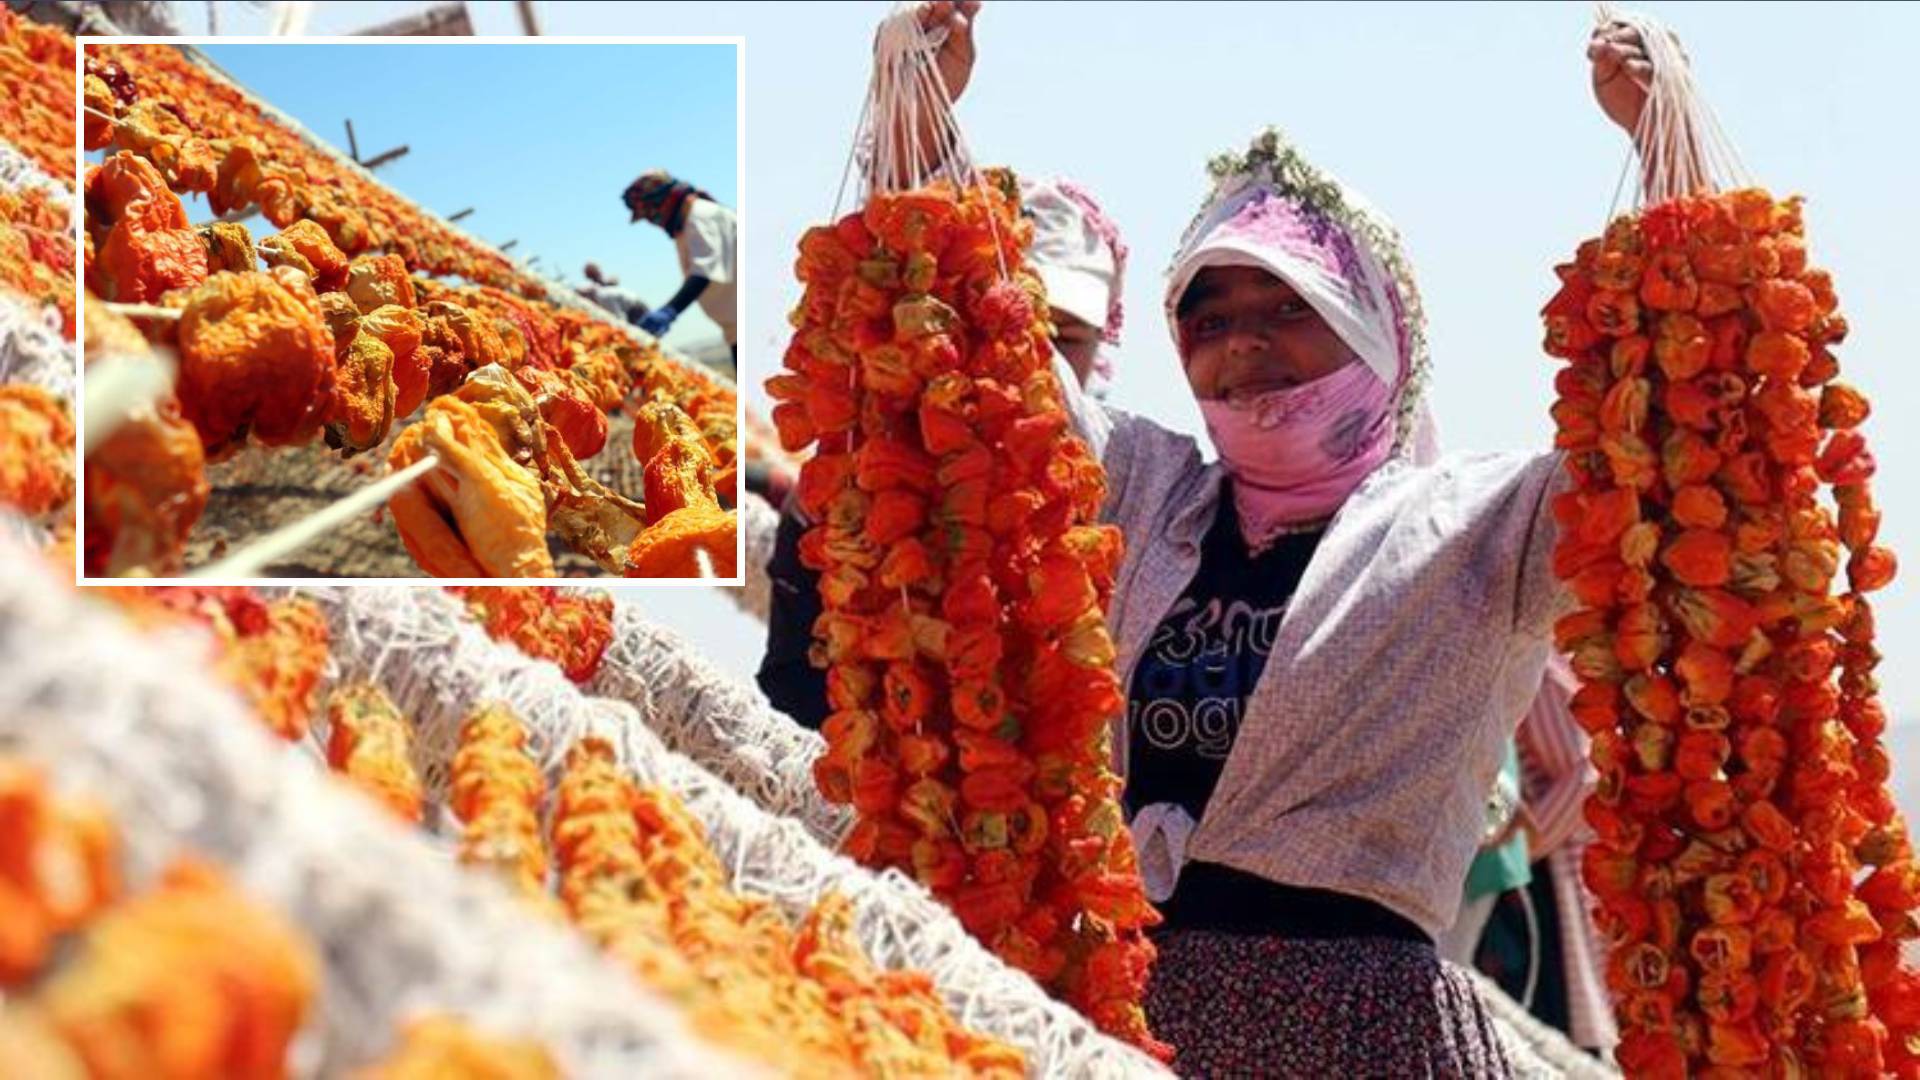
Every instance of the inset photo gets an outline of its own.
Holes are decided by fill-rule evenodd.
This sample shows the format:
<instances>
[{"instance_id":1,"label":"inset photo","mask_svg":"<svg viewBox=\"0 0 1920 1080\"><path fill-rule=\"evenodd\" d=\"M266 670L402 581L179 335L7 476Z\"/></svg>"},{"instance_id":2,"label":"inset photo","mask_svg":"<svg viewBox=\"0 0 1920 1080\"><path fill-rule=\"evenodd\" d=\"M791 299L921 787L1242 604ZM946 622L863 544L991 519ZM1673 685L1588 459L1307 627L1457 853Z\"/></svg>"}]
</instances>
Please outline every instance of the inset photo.
<instances>
[{"instance_id":1,"label":"inset photo","mask_svg":"<svg viewBox=\"0 0 1920 1080\"><path fill-rule=\"evenodd\" d=\"M80 38L81 354L79 570L83 581L128 577L233 582L261 579L530 579L609 577L739 583L736 351L742 237L741 42L738 38L499 41L341 38L316 41Z\"/></svg>"}]
</instances>

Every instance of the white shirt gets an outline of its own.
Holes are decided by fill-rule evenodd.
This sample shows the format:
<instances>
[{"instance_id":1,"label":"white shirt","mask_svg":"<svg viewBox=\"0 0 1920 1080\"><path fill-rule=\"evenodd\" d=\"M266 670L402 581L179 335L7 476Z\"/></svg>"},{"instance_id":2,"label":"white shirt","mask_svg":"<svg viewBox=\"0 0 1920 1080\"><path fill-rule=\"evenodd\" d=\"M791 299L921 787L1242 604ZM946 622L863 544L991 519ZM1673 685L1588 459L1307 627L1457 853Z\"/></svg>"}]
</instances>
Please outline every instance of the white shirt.
<instances>
[{"instance_id":1,"label":"white shirt","mask_svg":"<svg viewBox=\"0 0 1920 1080\"><path fill-rule=\"evenodd\" d=\"M684 275L705 277L709 283L697 299L701 309L720 327L727 344L736 345L736 300L737 284L736 217L732 210L709 200L694 198L689 203L684 226L675 239Z\"/></svg>"}]
</instances>

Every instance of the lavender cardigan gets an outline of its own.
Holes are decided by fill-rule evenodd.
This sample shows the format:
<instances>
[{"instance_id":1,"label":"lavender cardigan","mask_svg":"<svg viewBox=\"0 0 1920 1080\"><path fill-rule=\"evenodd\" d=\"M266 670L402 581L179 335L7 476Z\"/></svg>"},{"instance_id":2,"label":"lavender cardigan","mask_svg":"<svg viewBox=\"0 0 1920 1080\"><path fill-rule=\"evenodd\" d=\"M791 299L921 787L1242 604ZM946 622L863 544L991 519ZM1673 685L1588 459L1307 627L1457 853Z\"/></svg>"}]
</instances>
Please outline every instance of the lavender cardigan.
<instances>
[{"instance_id":1,"label":"lavender cardigan","mask_svg":"<svg viewBox=\"0 0 1920 1080\"><path fill-rule=\"evenodd\" d=\"M1484 806L1506 743L1540 686L1552 625L1566 600L1550 569L1555 530L1549 503L1563 481L1559 454L1458 454L1426 468L1391 462L1366 480L1331 522L1280 625L1271 659L1248 701L1245 721L1185 856L1235 867L1279 883L1338 891L1376 901L1436 935L1455 919L1467 868L1484 829ZM1222 467L1203 463L1196 441L1136 416L1104 408L1080 394L1070 375L1062 378L1076 425L1105 466L1110 487L1104 517L1122 530L1128 546L1109 615L1124 687L1151 635L1196 571L1201 541L1221 498ZM1116 765L1125 773L1125 731L1115 729Z\"/></svg>"}]
</instances>

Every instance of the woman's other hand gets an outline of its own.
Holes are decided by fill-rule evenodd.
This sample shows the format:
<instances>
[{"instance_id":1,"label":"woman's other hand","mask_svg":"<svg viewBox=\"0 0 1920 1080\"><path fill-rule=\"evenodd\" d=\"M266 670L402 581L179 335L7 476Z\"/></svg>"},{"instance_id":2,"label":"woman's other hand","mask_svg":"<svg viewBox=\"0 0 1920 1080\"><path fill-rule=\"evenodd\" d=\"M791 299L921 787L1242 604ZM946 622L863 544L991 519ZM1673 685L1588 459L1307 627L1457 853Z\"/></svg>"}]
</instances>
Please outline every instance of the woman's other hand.
<instances>
[{"instance_id":1,"label":"woman's other hand","mask_svg":"<svg viewBox=\"0 0 1920 1080\"><path fill-rule=\"evenodd\" d=\"M1632 136L1636 131L1649 96L1653 66L1640 30L1621 22L1611 21L1595 28L1589 40L1587 54L1591 67L1593 95L1607 117Z\"/></svg>"},{"instance_id":2,"label":"woman's other hand","mask_svg":"<svg viewBox=\"0 0 1920 1080\"><path fill-rule=\"evenodd\" d=\"M947 33L936 57L936 65L950 97L957 102L969 84L976 56L973 29L982 5L981 0L932 0L920 6L919 15L921 28L931 35L944 27Z\"/></svg>"}]
</instances>

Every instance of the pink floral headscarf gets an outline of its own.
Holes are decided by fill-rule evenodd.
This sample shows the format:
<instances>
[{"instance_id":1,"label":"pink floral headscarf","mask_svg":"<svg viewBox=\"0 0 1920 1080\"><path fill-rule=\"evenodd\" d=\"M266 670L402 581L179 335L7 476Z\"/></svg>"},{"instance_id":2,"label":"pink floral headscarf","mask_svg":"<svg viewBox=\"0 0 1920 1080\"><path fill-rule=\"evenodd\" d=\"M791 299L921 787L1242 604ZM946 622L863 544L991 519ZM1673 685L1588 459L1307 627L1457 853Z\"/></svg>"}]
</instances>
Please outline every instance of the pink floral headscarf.
<instances>
[{"instance_id":1,"label":"pink floral headscarf","mask_svg":"<svg viewBox=\"0 0 1920 1080\"><path fill-rule=\"evenodd\" d=\"M1398 457L1423 465L1438 456L1437 432L1420 393L1427 369L1423 313L1410 270L1392 224L1356 194L1309 164L1271 129L1257 136L1246 154L1224 156L1213 163L1214 190L1190 226L1169 269L1165 306L1179 346L1176 315L1181 297L1201 270L1219 266L1254 266L1286 282L1319 315L1378 380L1385 393L1352 395L1370 411L1362 426L1379 442L1365 453L1306 467L1316 475L1275 475L1273 450L1301 446L1300 432L1282 432L1265 422L1266 438L1246 417L1214 403L1202 403L1228 471L1236 476L1235 499L1250 539L1291 523L1328 516L1376 465ZM1267 401L1262 420L1287 413ZM1289 393L1316 393L1312 383Z\"/></svg>"}]
</instances>

